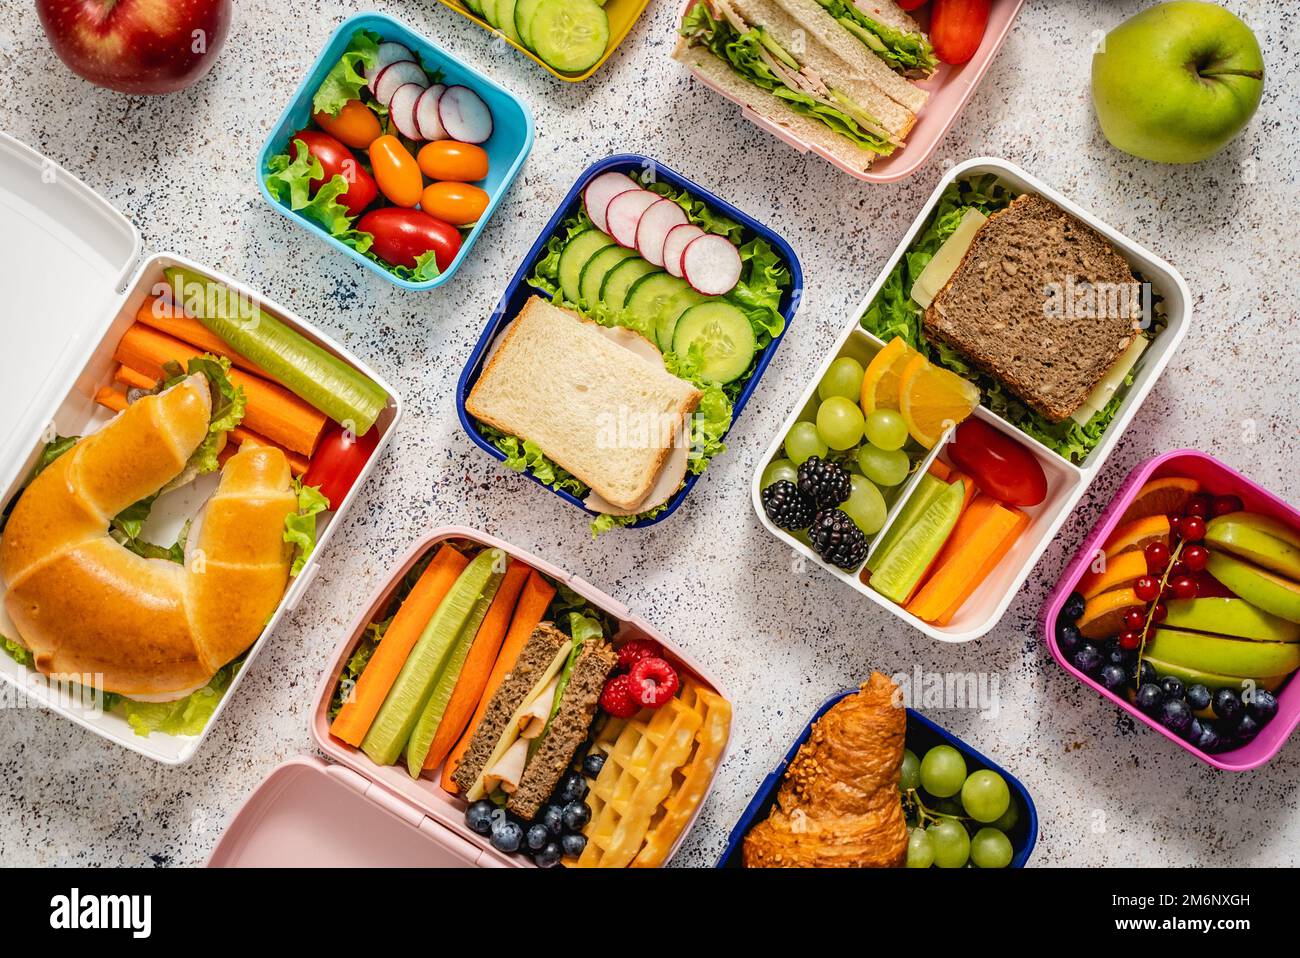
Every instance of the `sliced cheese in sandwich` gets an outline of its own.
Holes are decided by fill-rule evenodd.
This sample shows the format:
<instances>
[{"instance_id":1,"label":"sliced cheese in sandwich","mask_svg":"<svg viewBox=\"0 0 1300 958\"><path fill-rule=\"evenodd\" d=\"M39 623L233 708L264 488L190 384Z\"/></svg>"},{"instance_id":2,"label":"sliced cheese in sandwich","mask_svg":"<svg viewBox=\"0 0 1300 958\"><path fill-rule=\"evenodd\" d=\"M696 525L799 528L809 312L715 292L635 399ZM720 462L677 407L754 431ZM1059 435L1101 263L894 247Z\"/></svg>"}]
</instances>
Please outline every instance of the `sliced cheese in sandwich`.
<instances>
[{"instance_id":1,"label":"sliced cheese in sandwich","mask_svg":"<svg viewBox=\"0 0 1300 958\"><path fill-rule=\"evenodd\" d=\"M913 283L910 297L923 308L928 308L936 296L952 277L972 243L978 230L988 221L988 217L977 208L971 207L966 210L956 229L940 247Z\"/></svg>"},{"instance_id":2,"label":"sliced cheese in sandwich","mask_svg":"<svg viewBox=\"0 0 1300 958\"><path fill-rule=\"evenodd\" d=\"M1096 413L1102 410L1121 387L1149 343L1148 338L1138 335L1093 390L1081 407L1070 415L1080 426L1085 426Z\"/></svg>"}]
</instances>

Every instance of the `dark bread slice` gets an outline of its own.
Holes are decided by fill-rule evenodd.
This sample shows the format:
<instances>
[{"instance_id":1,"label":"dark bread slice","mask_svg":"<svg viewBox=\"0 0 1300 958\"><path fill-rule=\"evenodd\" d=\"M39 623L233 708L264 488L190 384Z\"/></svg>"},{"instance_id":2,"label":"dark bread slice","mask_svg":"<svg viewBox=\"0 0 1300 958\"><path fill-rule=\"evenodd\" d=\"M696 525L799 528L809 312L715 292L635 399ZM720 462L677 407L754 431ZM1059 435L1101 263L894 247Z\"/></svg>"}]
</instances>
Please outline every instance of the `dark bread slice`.
<instances>
[{"instance_id":1,"label":"dark bread slice","mask_svg":"<svg viewBox=\"0 0 1300 958\"><path fill-rule=\"evenodd\" d=\"M954 274L924 314L925 335L956 348L980 368L1001 381L1031 407L1055 423L1065 419L1078 409L1135 336L1137 314L1109 307L1094 311L1105 315L1081 317L1068 315L1064 307L1066 290L1102 284L1128 284L1132 293L1137 283L1127 262L1106 239L1047 199L1026 193L992 216L978 232ZM1118 303L1136 305L1140 298L1130 295ZM1115 303L1100 295L1093 302ZM1054 310L1047 309L1055 295Z\"/></svg>"},{"instance_id":2,"label":"dark bread slice","mask_svg":"<svg viewBox=\"0 0 1300 958\"><path fill-rule=\"evenodd\" d=\"M518 788L510 797L506 806L508 810L526 820L531 820L552 794L586 737L596 713L599 697L607 679L617 662L617 656L611 644L601 641L587 641L580 653L567 686L561 698L560 707L533 758L528 762Z\"/></svg>"},{"instance_id":3,"label":"dark bread slice","mask_svg":"<svg viewBox=\"0 0 1300 958\"><path fill-rule=\"evenodd\" d=\"M510 719L524 697L538 682L563 645L570 638L548 622L542 622L537 627L520 653L517 660L492 697L481 721L474 731L471 743L452 777L462 795L467 794L480 774L502 736Z\"/></svg>"}]
</instances>

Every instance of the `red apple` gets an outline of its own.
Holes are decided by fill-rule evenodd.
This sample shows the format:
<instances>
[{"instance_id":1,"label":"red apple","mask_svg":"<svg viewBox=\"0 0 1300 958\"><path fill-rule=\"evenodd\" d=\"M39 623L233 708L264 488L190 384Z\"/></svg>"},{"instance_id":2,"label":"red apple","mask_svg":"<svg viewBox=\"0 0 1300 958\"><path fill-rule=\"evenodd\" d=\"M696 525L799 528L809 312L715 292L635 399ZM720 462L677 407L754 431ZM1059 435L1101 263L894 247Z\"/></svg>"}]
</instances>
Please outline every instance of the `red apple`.
<instances>
[{"instance_id":1,"label":"red apple","mask_svg":"<svg viewBox=\"0 0 1300 958\"><path fill-rule=\"evenodd\" d=\"M37 0L38 15L55 52L73 72L100 86L131 94L163 94L187 88L210 70L229 29L233 7L231 0Z\"/></svg>"}]
</instances>

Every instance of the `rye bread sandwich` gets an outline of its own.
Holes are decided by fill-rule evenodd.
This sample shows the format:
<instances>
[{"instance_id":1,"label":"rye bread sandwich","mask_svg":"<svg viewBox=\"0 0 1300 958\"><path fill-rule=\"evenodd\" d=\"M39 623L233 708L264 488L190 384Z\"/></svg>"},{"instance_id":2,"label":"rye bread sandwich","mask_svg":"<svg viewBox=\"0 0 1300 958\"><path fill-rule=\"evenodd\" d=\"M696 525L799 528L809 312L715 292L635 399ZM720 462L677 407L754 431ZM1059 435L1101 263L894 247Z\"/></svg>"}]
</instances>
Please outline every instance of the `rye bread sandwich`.
<instances>
[{"instance_id":1,"label":"rye bread sandwich","mask_svg":"<svg viewBox=\"0 0 1300 958\"><path fill-rule=\"evenodd\" d=\"M576 642L549 622L542 622L534 632L492 698L453 777L458 789L471 803L499 792L506 796L506 809L526 820L532 819L548 800L588 734L604 684L618 659L612 645L598 638Z\"/></svg>"},{"instance_id":2,"label":"rye bread sandwich","mask_svg":"<svg viewBox=\"0 0 1300 958\"><path fill-rule=\"evenodd\" d=\"M982 370L1001 381L1029 406L1054 423L1063 421L1084 406L1098 384L1139 335L1141 286L1124 257L1103 236L1050 201L1035 194L1023 194L988 219L974 235L958 266L925 310L923 322L926 337L955 348Z\"/></svg>"}]
</instances>

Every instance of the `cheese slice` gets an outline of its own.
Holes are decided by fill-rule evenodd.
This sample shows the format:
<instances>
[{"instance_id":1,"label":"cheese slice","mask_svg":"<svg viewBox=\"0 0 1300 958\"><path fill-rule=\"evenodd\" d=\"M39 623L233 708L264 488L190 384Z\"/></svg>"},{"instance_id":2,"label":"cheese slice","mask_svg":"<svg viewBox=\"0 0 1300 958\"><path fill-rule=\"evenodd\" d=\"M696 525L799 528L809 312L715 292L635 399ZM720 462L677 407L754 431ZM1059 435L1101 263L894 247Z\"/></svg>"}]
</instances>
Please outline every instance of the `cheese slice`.
<instances>
[{"instance_id":1,"label":"cheese slice","mask_svg":"<svg viewBox=\"0 0 1300 958\"><path fill-rule=\"evenodd\" d=\"M484 787L486 793L490 793L498 787L507 794L513 794L517 789L522 778L528 755L529 741L524 738L518 738L495 765L483 773Z\"/></svg>"},{"instance_id":2,"label":"cheese slice","mask_svg":"<svg viewBox=\"0 0 1300 958\"><path fill-rule=\"evenodd\" d=\"M952 277L972 243L975 235L988 219L979 209L971 207L965 213L957 228L941 246L913 283L910 296L923 308L928 308L934 299Z\"/></svg>"},{"instance_id":3,"label":"cheese slice","mask_svg":"<svg viewBox=\"0 0 1300 958\"><path fill-rule=\"evenodd\" d=\"M533 702L520 718L518 732L520 739L527 740L538 737L543 730L552 710L558 688L559 679L557 675Z\"/></svg>"},{"instance_id":4,"label":"cheese slice","mask_svg":"<svg viewBox=\"0 0 1300 958\"><path fill-rule=\"evenodd\" d=\"M1149 343L1144 336L1138 335L1121 355L1079 408L1071 416L1080 426L1085 426L1095 414L1105 407L1121 386Z\"/></svg>"}]
</instances>

